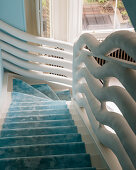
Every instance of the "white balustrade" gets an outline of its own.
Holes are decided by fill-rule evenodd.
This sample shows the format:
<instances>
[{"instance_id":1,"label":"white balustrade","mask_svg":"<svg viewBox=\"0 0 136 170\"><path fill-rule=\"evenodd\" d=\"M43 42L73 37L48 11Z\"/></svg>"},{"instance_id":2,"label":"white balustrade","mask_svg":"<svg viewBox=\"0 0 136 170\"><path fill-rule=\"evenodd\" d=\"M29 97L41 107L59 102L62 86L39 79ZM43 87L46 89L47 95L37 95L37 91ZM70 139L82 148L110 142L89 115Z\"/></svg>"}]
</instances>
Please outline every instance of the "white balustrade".
<instances>
[{"instance_id":1,"label":"white balustrade","mask_svg":"<svg viewBox=\"0 0 136 170\"><path fill-rule=\"evenodd\" d=\"M74 45L73 66L73 88L72 86L73 93L73 97L79 105L85 108L87 114L90 121L95 134L102 144L111 149L117 157L123 169L127 169L127 170L136 168L136 127L136 63L134 63L111 57L108 54L115 50L119 48L123 50L135 60L136 60L136 34L131 32L125 31L118 31L110 35L101 43L97 40L90 34L83 34ZM122 115L119 114L114 111L108 111L105 103L109 101L115 103L120 110ZM113 77L117 79L122 83L122 87L115 85L110 86L109 83ZM106 62L102 67L97 63L94 57L100 58L106 60ZM106 129L104 125L111 127L115 132L115 134ZM94 118L92 121L92 115L93 114ZM77 94L82 94L81 97ZM83 48L87 46L87 49Z\"/></svg>"},{"instance_id":2,"label":"white balustrade","mask_svg":"<svg viewBox=\"0 0 136 170\"><path fill-rule=\"evenodd\" d=\"M72 44L65 42L60 41L47 38L40 37L34 36L25 32L19 30L7 24L0 20L0 45L3 63L4 68L5 68L18 74L29 77L37 79L49 81L66 84L66 85L71 86L72 84L72 58L73 56L72 51L73 47Z\"/></svg>"}]
</instances>

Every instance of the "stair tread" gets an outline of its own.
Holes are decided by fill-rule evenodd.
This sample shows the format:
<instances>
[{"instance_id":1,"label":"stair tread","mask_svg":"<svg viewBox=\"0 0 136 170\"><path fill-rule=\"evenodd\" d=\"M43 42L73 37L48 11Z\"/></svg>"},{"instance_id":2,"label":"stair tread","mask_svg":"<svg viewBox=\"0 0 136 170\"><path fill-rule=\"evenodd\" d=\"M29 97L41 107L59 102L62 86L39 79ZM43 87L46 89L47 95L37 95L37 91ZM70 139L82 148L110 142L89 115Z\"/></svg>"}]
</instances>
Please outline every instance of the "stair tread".
<instances>
[{"instance_id":1,"label":"stair tread","mask_svg":"<svg viewBox=\"0 0 136 170\"><path fill-rule=\"evenodd\" d=\"M52 89L51 87L46 84L35 84L37 85L32 85L32 87L36 88L38 90L49 97L50 98L54 100L60 100L58 96L56 94Z\"/></svg>"},{"instance_id":2,"label":"stair tread","mask_svg":"<svg viewBox=\"0 0 136 170\"><path fill-rule=\"evenodd\" d=\"M67 106L65 101L58 103L54 102L56 103L52 102L48 102L50 103L44 102L40 102L36 103L32 102L28 103L27 102L28 106L24 104L27 104L23 102L21 103L17 103L17 105L13 104L10 105L10 108L16 108L23 107L21 108L25 107L23 108L31 106L32 107L34 107L39 106L37 107L44 106L57 106L58 105L63 106Z\"/></svg>"},{"instance_id":3,"label":"stair tread","mask_svg":"<svg viewBox=\"0 0 136 170\"><path fill-rule=\"evenodd\" d=\"M35 99L35 102L45 101L43 102L49 101L53 101L48 99L49 98L38 97L40 96L35 96L31 94L24 94L26 93L12 91L11 93L12 99L12 101L17 102L19 102L15 100L21 100L25 99L25 103L27 98L27 101L29 101L29 99L33 101L31 101L32 103Z\"/></svg>"},{"instance_id":4,"label":"stair tread","mask_svg":"<svg viewBox=\"0 0 136 170\"><path fill-rule=\"evenodd\" d=\"M7 129L5 128L9 129L7 128L13 129L27 127L28 129L28 127L32 128L33 126L37 127L41 127L56 126L65 126L74 125L74 121L71 119L64 120L66 119L62 120L56 120L40 121L34 121L26 122L28 121L24 122L20 122L8 123L4 123L3 125L3 129Z\"/></svg>"},{"instance_id":5,"label":"stair tread","mask_svg":"<svg viewBox=\"0 0 136 170\"><path fill-rule=\"evenodd\" d=\"M49 169L52 170L96 170L96 168L92 167L85 167L81 168L71 168L59 169ZM49 170L48 168L47 170Z\"/></svg>"},{"instance_id":6,"label":"stair tread","mask_svg":"<svg viewBox=\"0 0 136 170\"><path fill-rule=\"evenodd\" d=\"M27 157L9 158L0 159L0 165L2 170L5 170L3 169L10 166L14 167L14 170L17 170L17 168L20 170L24 170L29 168L33 168L43 170L48 169L57 168L61 169L62 168L66 168L91 167L90 159L90 155L88 154L83 153L81 154L71 154L65 155L67 154L61 155L55 155L45 156Z\"/></svg>"},{"instance_id":7,"label":"stair tread","mask_svg":"<svg viewBox=\"0 0 136 170\"><path fill-rule=\"evenodd\" d=\"M50 100L52 101L48 100L43 100L45 101L31 101L25 102L27 101L23 102L19 101L20 102L16 101L12 102L10 105L11 107L18 106L22 106L23 105L24 106L37 105L37 106L42 104L43 105L54 105L59 104L57 105L62 104L66 104L66 101L64 100L54 101Z\"/></svg>"},{"instance_id":8,"label":"stair tread","mask_svg":"<svg viewBox=\"0 0 136 170\"><path fill-rule=\"evenodd\" d=\"M64 143L48 144L44 144L26 145L16 146L0 147L0 158L5 158L20 157L38 156L53 155L73 154L85 153L85 146L83 142L72 142L68 143Z\"/></svg>"},{"instance_id":9,"label":"stair tread","mask_svg":"<svg viewBox=\"0 0 136 170\"><path fill-rule=\"evenodd\" d=\"M13 122L19 120L17 121L22 121L22 122L27 121L30 120L28 121L32 121L36 120L34 121L38 120L36 121L41 120L54 120L58 119L56 120L67 119L71 119L71 115L69 114L52 114L48 115L32 115L20 116L6 117L5 121L6 123L9 122Z\"/></svg>"},{"instance_id":10,"label":"stair tread","mask_svg":"<svg viewBox=\"0 0 136 170\"><path fill-rule=\"evenodd\" d=\"M43 115L58 114L70 114L69 111L69 109L44 109L42 110L30 110L16 111L9 111L7 114L8 117L17 116L21 116L19 115L24 116L25 114L29 115L27 114L32 115Z\"/></svg>"},{"instance_id":11,"label":"stair tread","mask_svg":"<svg viewBox=\"0 0 136 170\"><path fill-rule=\"evenodd\" d=\"M57 91L55 92L58 97L61 99L59 100L63 100L70 101L71 99L71 97L70 90L64 90L62 91Z\"/></svg>"},{"instance_id":12,"label":"stair tread","mask_svg":"<svg viewBox=\"0 0 136 170\"><path fill-rule=\"evenodd\" d=\"M19 79L13 79L13 91L20 92L27 94L31 94L30 93L34 95L32 96L42 97L47 99L51 99L44 94L37 90L27 83Z\"/></svg>"},{"instance_id":13,"label":"stair tread","mask_svg":"<svg viewBox=\"0 0 136 170\"><path fill-rule=\"evenodd\" d=\"M9 149L12 148L10 149L15 148L23 148L27 147L25 148L33 147L34 148L38 146L56 146L69 145L83 144L84 146L84 142L80 141L78 142L73 142L65 143L67 142L59 143L55 143L41 144L31 144L27 145L15 146L8 146L0 147L0 151L2 149Z\"/></svg>"},{"instance_id":14,"label":"stair tread","mask_svg":"<svg viewBox=\"0 0 136 170\"><path fill-rule=\"evenodd\" d=\"M18 107L20 106L16 107L13 107L9 108L8 112L9 110L9 112L18 111L24 111L27 110L25 111L34 110L38 110L53 109L58 109L56 110L61 109L67 109L67 105L47 105L49 106L45 105L40 105L38 106L24 106Z\"/></svg>"},{"instance_id":15,"label":"stair tread","mask_svg":"<svg viewBox=\"0 0 136 170\"><path fill-rule=\"evenodd\" d=\"M51 144L55 143L74 142L79 142L83 141L81 139L81 135L77 133L70 133L68 134L62 134L44 135L28 136L11 137L4 137L0 138L0 147L2 147L6 146L6 147L10 145L11 146L16 146L18 141L19 146L20 145L29 145L31 142L31 144L35 144L36 141L36 144L40 144L53 143Z\"/></svg>"},{"instance_id":16,"label":"stair tread","mask_svg":"<svg viewBox=\"0 0 136 170\"><path fill-rule=\"evenodd\" d=\"M55 127L40 127L28 129L29 128L13 129L3 129L1 132L1 137L19 136L27 136L34 135L38 135L42 134L40 135L53 134L58 134L73 133L77 133L77 127L75 126L55 126L57 127L53 126ZM20 134L21 132L21 135Z\"/></svg>"}]
</instances>

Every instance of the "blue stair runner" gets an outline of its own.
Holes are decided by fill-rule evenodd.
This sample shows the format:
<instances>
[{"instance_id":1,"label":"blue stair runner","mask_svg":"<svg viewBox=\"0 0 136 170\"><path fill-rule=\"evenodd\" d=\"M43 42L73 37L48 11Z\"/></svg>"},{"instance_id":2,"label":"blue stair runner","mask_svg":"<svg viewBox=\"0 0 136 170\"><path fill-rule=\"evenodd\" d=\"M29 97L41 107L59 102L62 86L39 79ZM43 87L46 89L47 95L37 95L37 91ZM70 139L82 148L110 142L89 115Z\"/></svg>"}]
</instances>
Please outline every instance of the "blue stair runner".
<instances>
[{"instance_id":1,"label":"blue stair runner","mask_svg":"<svg viewBox=\"0 0 136 170\"><path fill-rule=\"evenodd\" d=\"M85 146L81 139L81 135L77 133L77 128L74 123L67 107L66 101L62 100L53 100L53 92L50 96L42 93L40 89L40 91L38 91L37 85L35 90L35 88L20 80L14 78L13 82L13 86L12 101L3 126L0 136L0 170L40 170L50 169L57 170L97 170L91 166L90 155L86 153Z\"/></svg>"},{"instance_id":2,"label":"blue stair runner","mask_svg":"<svg viewBox=\"0 0 136 170\"><path fill-rule=\"evenodd\" d=\"M54 100L61 100L59 98L53 90L52 90L50 86L47 85L49 84L36 84L38 85L33 85L31 86L35 88L50 98Z\"/></svg>"},{"instance_id":3,"label":"blue stair runner","mask_svg":"<svg viewBox=\"0 0 136 170\"><path fill-rule=\"evenodd\" d=\"M57 91L55 92L57 96L58 96L60 100L64 100L69 101L71 100L71 95L69 90L65 90L63 91Z\"/></svg>"}]
</instances>

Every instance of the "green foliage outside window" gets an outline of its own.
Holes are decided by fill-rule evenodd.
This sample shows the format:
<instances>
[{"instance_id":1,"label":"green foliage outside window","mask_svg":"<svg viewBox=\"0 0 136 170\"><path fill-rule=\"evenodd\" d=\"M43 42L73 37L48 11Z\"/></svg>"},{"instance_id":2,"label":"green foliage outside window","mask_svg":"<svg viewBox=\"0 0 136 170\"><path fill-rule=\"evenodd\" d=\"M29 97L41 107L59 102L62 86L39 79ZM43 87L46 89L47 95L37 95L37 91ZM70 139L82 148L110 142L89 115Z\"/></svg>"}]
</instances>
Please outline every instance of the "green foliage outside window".
<instances>
[{"instance_id":1,"label":"green foliage outside window","mask_svg":"<svg viewBox=\"0 0 136 170\"><path fill-rule=\"evenodd\" d=\"M100 3L104 3L110 0L84 0L84 3L88 4L91 3L96 2Z\"/></svg>"},{"instance_id":2,"label":"green foliage outside window","mask_svg":"<svg viewBox=\"0 0 136 170\"><path fill-rule=\"evenodd\" d=\"M46 0L42 0L42 6L46 7Z\"/></svg>"}]
</instances>

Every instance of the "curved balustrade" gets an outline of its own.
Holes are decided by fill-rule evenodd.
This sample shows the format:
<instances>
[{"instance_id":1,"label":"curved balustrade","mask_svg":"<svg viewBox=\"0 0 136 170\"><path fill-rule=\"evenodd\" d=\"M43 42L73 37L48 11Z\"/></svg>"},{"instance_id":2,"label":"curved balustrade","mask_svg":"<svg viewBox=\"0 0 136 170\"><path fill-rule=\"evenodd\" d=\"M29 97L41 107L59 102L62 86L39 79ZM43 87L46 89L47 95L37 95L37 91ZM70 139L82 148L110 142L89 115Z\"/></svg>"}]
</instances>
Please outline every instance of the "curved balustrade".
<instances>
[{"instance_id":1,"label":"curved balustrade","mask_svg":"<svg viewBox=\"0 0 136 170\"><path fill-rule=\"evenodd\" d=\"M72 48L73 48L71 44L65 42L54 40L49 39L41 37L34 36L19 30L15 28L10 26L2 21L0 21L0 45L1 53L3 61L3 66L7 69L16 73L26 76L32 77L36 79L39 79L61 83L71 86L72 82Z\"/></svg>"},{"instance_id":2,"label":"curved balustrade","mask_svg":"<svg viewBox=\"0 0 136 170\"><path fill-rule=\"evenodd\" d=\"M60 41L48 38L34 36L25 32L20 31L20 30L13 27L0 20L0 29L3 30L8 33L12 35L13 36L25 41L35 43L42 45L53 47L59 47L70 52L74 51L73 50L73 47L71 43L63 42L65 41Z\"/></svg>"},{"instance_id":3,"label":"curved balustrade","mask_svg":"<svg viewBox=\"0 0 136 170\"><path fill-rule=\"evenodd\" d=\"M102 144L110 148L114 152L118 159L123 169L127 169L127 170L136 168L136 128L136 63L127 62L123 60L113 58L107 55L118 48L120 48L130 55L136 61L136 34L126 31L119 31L114 33L109 36L101 43L89 34L85 34L81 35L78 41L74 45L73 68L73 98L86 109L87 114L90 121L93 129L96 135ZM122 115L120 115L114 111L110 112L106 109L106 101L110 101L115 103L121 111ZM111 77L115 77L122 83L123 87L115 85L110 86L109 81L113 78ZM99 65L93 57L103 58L107 63L102 66ZM114 134L107 130L104 125L111 127L117 134ZM84 94L81 99L78 95L79 93ZM84 49L85 46L87 46L89 50ZM92 122L92 116L94 117Z\"/></svg>"}]
</instances>

